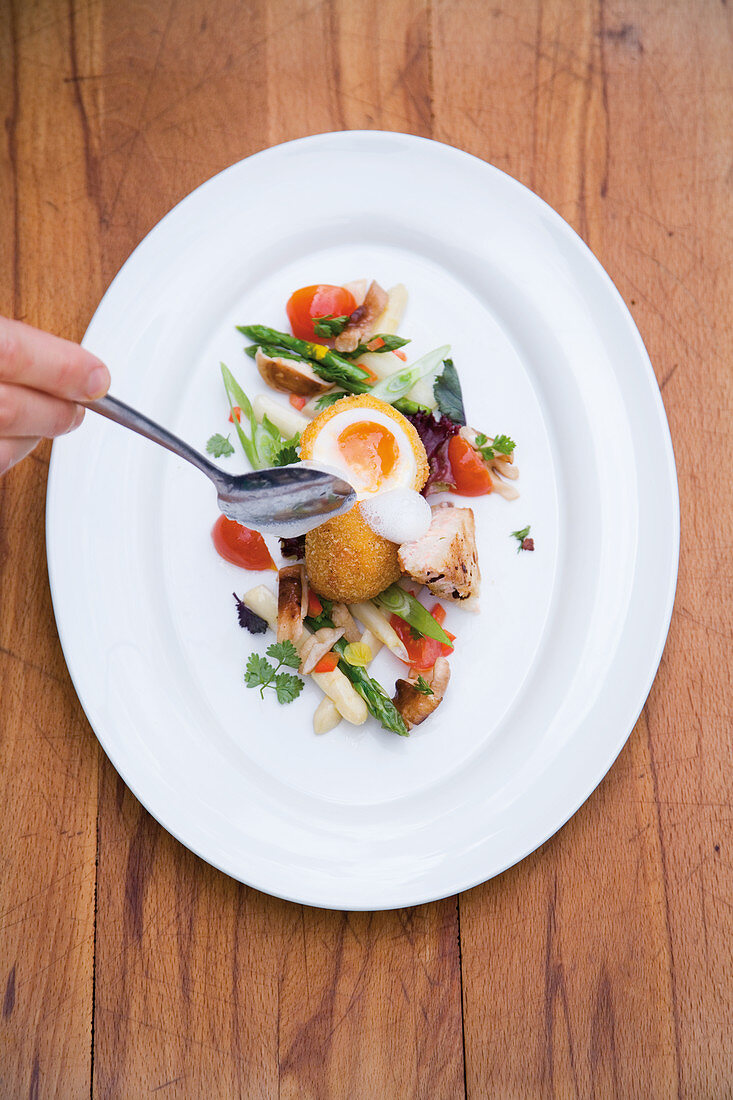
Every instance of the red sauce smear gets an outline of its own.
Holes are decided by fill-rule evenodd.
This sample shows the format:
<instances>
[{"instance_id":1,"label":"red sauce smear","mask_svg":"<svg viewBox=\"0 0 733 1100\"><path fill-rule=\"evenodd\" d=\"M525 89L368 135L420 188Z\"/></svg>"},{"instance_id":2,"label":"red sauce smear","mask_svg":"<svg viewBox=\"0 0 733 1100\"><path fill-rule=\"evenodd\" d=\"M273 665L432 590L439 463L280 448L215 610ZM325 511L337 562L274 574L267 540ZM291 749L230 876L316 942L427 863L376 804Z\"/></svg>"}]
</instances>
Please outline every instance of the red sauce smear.
<instances>
[{"instance_id":1,"label":"red sauce smear","mask_svg":"<svg viewBox=\"0 0 733 1100\"><path fill-rule=\"evenodd\" d=\"M227 518L222 513L215 523L211 533L215 549L223 559L239 567L250 570L277 569L261 534Z\"/></svg>"}]
</instances>

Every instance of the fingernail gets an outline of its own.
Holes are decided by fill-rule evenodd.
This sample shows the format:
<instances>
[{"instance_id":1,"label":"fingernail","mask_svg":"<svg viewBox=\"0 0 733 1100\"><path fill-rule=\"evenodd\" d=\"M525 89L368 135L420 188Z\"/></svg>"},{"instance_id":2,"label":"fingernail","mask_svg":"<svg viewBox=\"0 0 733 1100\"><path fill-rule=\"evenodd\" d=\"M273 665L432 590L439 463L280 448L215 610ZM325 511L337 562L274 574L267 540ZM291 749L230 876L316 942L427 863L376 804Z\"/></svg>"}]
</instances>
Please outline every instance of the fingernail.
<instances>
[{"instance_id":1,"label":"fingernail","mask_svg":"<svg viewBox=\"0 0 733 1100\"><path fill-rule=\"evenodd\" d=\"M108 369L101 363L90 372L87 382L87 397L91 400L95 400L103 396L109 388L111 379Z\"/></svg>"}]
</instances>

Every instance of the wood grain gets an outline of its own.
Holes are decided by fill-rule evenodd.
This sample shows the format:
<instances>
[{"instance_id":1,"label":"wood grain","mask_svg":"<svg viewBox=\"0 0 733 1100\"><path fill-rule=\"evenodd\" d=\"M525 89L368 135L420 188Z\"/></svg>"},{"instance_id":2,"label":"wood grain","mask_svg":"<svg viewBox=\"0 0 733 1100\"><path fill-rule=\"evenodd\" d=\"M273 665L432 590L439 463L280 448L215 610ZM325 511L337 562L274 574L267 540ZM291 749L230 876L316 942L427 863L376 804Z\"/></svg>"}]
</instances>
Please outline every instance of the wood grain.
<instances>
[{"instance_id":1,"label":"wood grain","mask_svg":"<svg viewBox=\"0 0 733 1100\"><path fill-rule=\"evenodd\" d=\"M323 130L366 127L402 130L444 140L485 158L534 188L581 232L618 284L645 338L665 400L676 447L683 519L682 554L676 610L660 673L633 736L604 783L562 832L517 868L461 897L403 912L349 915L305 909L252 892L209 868L162 831L125 788L97 747L73 693L55 633L45 573L42 502L49 449L43 448L0 482L0 744L4 806L0 858L0 1096L17 1096L328 1097L721 1097L733 1094L731 820L731 515L731 402L730 9L725 3L648 0L363 0L161 0L5 0L0 21L0 99L5 126L0 147L0 310L79 338L102 291L136 243L177 200L219 169L267 145Z\"/></svg>"},{"instance_id":2,"label":"wood grain","mask_svg":"<svg viewBox=\"0 0 733 1100\"><path fill-rule=\"evenodd\" d=\"M94 919L97 750L69 680L55 630L47 582L44 540L44 492L49 450L45 445L0 482L0 782L2 789L2 843L0 865L0 1094L4 1096L87 1095L90 1081ZM70 150L83 148L82 126L74 102L74 87L64 82L70 46L66 19L51 19L43 6L16 5L2 22L0 81L4 126L0 157L0 310L78 339L101 290L93 216L91 221L83 154L70 157Z\"/></svg>"},{"instance_id":3,"label":"wood grain","mask_svg":"<svg viewBox=\"0 0 733 1100\"><path fill-rule=\"evenodd\" d=\"M537 190L582 234L623 292L647 343L667 407L677 455L683 521L681 567L675 615L661 670L634 734L607 780L559 836L519 867L460 899L467 1076L469 1094L552 1096L724 1096L733 1090L733 1043L731 1039L731 740L731 549L724 531L733 513L733 481L721 478L731 443L730 97L730 17L724 6L677 4L590 4L560 0L495 7L465 0L436 7L435 135L485 157ZM467 24L477 29L471 44L460 31Z\"/></svg>"}]
</instances>

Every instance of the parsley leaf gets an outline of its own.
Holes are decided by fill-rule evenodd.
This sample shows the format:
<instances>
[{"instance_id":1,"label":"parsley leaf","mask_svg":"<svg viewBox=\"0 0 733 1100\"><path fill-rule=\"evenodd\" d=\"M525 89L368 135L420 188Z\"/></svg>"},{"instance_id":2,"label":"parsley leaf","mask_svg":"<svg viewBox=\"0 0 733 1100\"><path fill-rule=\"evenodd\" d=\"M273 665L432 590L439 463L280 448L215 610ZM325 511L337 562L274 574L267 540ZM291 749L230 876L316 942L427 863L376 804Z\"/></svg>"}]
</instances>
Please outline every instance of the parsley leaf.
<instances>
[{"instance_id":1,"label":"parsley leaf","mask_svg":"<svg viewBox=\"0 0 733 1100\"><path fill-rule=\"evenodd\" d=\"M267 622L250 609L234 592L233 594L237 607L237 612L239 624L243 629L247 629L251 634L262 634L266 632L267 628Z\"/></svg>"},{"instance_id":2,"label":"parsley leaf","mask_svg":"<svg viewBox=\"0 0 733 1100\"><path fill-rule=\"evenodd\" d=\"M227 457L234 453L234 448L230 441L229 436L225 437L218 432L209 438L206 445L206 451L214 457Z\"/></svg>"},{"instance_id":3,"label":"parsley leaf","mask_svg":"<svg viewBox=\"0 0 733 1100\"><path fill-rule=\"evenodd\" d=\"M245 672L245 682L248 688L259 688L261 697L264 698L264 691L268 687L275 691L278 701L282 704L292 702L301 692L304 682L292 673L280 672L282 666L298 668L301 660L291 641L285 641L280 643L273 643L266 650L267 655L279 663L275 667L265 658L253 652L248 659Z\"/></svg>"},{"instance_id":4,"label":"parsley leaf","mask_svg":"<svg viewBox=\"0 0 733 1100\"><path fill-rule=\"evenodd\" d=\"M443 372L435 381L433 385L433 392L439 411L454 423L461 425L466 425L466 418L463 403L460 381L452 359L445 359Z\"/></svg>"},{"instance_id":5,"label":"parsley leaf","mask_svg":"<svg viewBox=\"0 0 733 1100\"><path fill-rule=\"evenodd\" d=\"M486 435L482 433L477 433L475 441L475 447L479 451L486 462L491 463L494 459L496 454L502 454L507 456L511 456L517 444L512 439L505 435L497 435L491 442Z\"/></svg>"},{"instance_id":6,"label":"parsley leaf","mask_svg":"<svg viewBox=\"0 0 733 1100\"><path fill-rule=\"evenodd\" d=\"M330 315L313 318L313 330L316 335L325 338L331 338L340 335L349 320L349 315L345 315L337 317Z\"/></svg>"},{"instance_id":7,"label":"parsley leaf","mask_svg":"<svg viewBox=\"0 0 733 1100\"><path fill-rule=\"evenodd\" d=\"M300 657L295 647L291 641L285 640L286 641L272 643L266 650L267 656L279 662L279 665L286 665L287 667L298 668L300 664Z\"/></svg>"},{"instance_id":8,"label":"parsley leaf","mask_svg":"<svg viewBox=\"0 0 733 1100\"><path fill-rule=\"evenodd\" d=\"M523 550L526 551L534 551L534 539L529 537L531 528L529 525L522 529L511 532L511 536L518 540L518 544L517 553Z\"/></svg>"},{"instance_id":9,"label":"parsley leaf","mask_svg":"<svg viewBox=\"0 0 733 1100\"><path fill-rule=\"evenodd\" d=\"M279 704L286 704L292 702L302 691L305 682L298 677L289 673L280 673L274 677L274 686Z\"/></svg>"},{"instance_id":10,"label":"parsley leaf","mask_svg":"<svg viewBox=\"0 0 733 1100\"><path fill-rule=\"evenodd\" d=\"M434 694L433 690L421 674L419 675L416 683L413 685L418 692L427 696Z\"/></svg>"}]
</instances>

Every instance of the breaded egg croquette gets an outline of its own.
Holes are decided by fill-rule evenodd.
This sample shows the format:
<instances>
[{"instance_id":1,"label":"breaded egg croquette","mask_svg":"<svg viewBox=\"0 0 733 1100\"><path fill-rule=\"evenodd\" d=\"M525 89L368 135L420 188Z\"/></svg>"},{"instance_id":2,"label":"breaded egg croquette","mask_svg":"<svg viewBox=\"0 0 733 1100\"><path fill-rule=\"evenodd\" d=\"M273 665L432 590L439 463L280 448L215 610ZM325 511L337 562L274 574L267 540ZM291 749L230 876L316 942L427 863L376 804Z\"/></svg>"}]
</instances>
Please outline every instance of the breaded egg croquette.
<instances>
[{"instance_id":1,"label":"breaded egg croquette","mask_svg":"<svg viewBox=\"0 0 733 1100\"><path fill-rule=\"evenodd\" d=\"M364 523L358 502L349 512L330 520L307 534L305 542L306 570L310 585L321 597L348 604L362 601L377 595L401 576L401 569L398 562L398 546L377 535Z\"/></svg>"},{"instance_id":2,"label":"breaded egg croquette","mask_svg":"<svg viewBox=\"0 0 733 1100\"><path fill-rule=\"evenodd\" d=\"M359 501L396 488L421 489L427 480L429 469L425 448L414 426L392 406L365 393L340 399L317 416L304 431L301 440L301 457L340 469L354 487ZM400 577L401 571L397 558L398 546L377 534L365 523L358 502L349 512L328 521L306 535L306 568L309 582L315 591L326 598L346 603L368 599L382 591Z\"/></svg>"}]
</instances>

